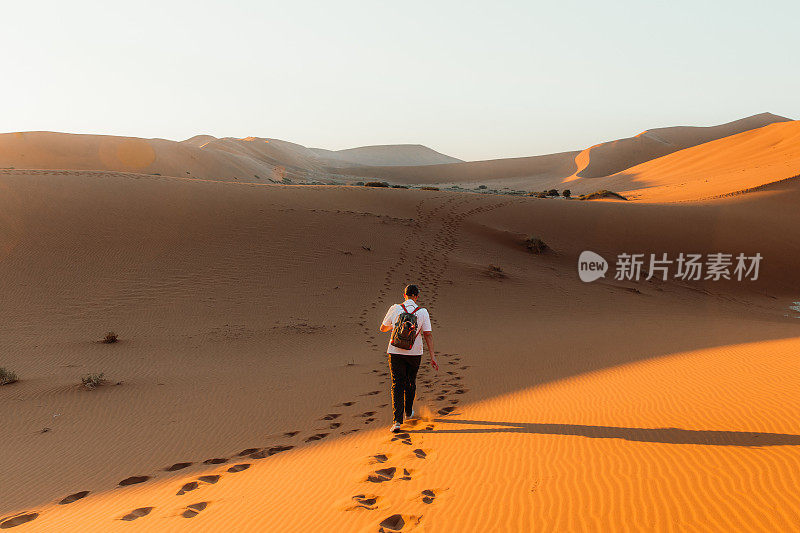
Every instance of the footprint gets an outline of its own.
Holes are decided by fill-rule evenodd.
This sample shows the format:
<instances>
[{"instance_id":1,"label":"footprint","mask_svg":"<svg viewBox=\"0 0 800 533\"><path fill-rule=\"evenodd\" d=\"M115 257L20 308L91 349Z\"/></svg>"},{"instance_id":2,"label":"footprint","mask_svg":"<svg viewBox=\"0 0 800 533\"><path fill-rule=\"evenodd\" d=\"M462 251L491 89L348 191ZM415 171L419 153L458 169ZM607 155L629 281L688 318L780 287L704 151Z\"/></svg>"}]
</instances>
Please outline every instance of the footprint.
<instances>
[{"instance_id":1,"label":"footprint","mask_svg":"<svg viewBox=\"0 0 800 533\"><path fill-rule=\"evenodd\" d=\"M379 463L383 463L387 461L388 460L388 456L384 454L377 454L372 456L372 457L375 461Z\"/></svg>"},{"instance_id":2,"label":"footprint","mask_svg":"<svg viewBox=\"0 0 800 533\"><path fill-rule=\"evenodd\" d=\"M375 510L377 507L377 503L378 497L373 495L369 496L363 494L359 494L352 497L357 503L353 508L362 508L370 510Z\"/></svg>"},{"instance_id":3,"label":"footprint","mask_svg":"<svg viewBox=\"0 0 800 533\"><path fill-rule=\"evenodd\" d=\"M427 504L432 504L435 499L436 495L433 490L426 489L421 492L422 500L423 502Z\"/></svg>"},{"instance_id":4,"label":"footprint","mask_svg":"<svg viewBox=\"0 0 800 533\"><path fill-rule=\"evenodd\" d=\"M231 473L237 473L243 471L247 469L252 465L245 463L243 464L238 464L230 467L227 471Z\"/></svg>"},{"instance_id":5,"label":"footprint","mask_svg":"<svg viewBox=\"0 0 800 533\"><path fill-rule=\"evenodd\" d=\"M210 484L214 484L218 482L220 477L220 475L206 475L204 476L200 476L198 479L199 481Z\"/></svg>"},{"instance_id":6,"label":"footprint","mask_svg":"<svg viewBox=\"0 0 800 533\"><path fill-rule=\"evenodd\" d=\"M343 406L351 406L355 404L355 402L353 401L349 401L341 404Z\"/></svg>"},{"instance_id":7,"label":"footprint","mask_svg":"<svg viewBox=\"0 0 800 533\"><path fill-rule=\"evenodd\" d=\"M16 516L12 518L6 520L0 523L0 529L5 529L15 527L26 523L35 519L40 515L35 512Z\"/></svg>"},{"instance_id":8,"label":"footprint","mask_svg":"<svg viewBox=\"0 0 800 533\"><path fill-rule=\"evenodd\" d=\"M304 442L310 442L318 440L320 440L328 435L328 433L319 433L314 435L313 435L304 440L306 441Z\"/></svg>"},{"instance_id":9,"label":"footprint","mask_svg":"<svg viewBox=\"0 0 800 533\"><path fill-rule=\"evenodd\" d=\"M278 453L290 450L294 448L294 446L290 445L280 445L269 448L266 453L270 456Z\"/></svg>"},{"instance_id":10,"label":"footprint","mask_svg":"<svg viewBox=\"0 0 800 533\"><path fill-rule=\"evenodd\" d=\"M299 431L290 431L292 432L288 432L284 433L284 437L291 438L289 437L293 437L300 433Z\"/></svg>"},{"instance_id":11,"label":"footprint","mask_svg":"<svg viewBox=\"0 0 800 533\"><path fill-rule=\"evenodd\" d=\"M393 532L397 531L401 531L405 525L405 521L402 515L396 514L385 519L379 524L380 528L379 531L389 531Z\"/></svg>"},{"instance_id":12,"label":"footprint","mask_svg":"<svg viewBox=\"0 0 800 533\"><path fill-rule=\"evenodd\" d=\"M463 394L467 392L469 390L467 389L458 389L453 392L456 394Z\"/></svg>"},{"instance_id":13,"label":"footprint","mask_svg":"<svg viewBox=\"0 0 800 533\"><path fill-rule=\"evenodd\" d=\"M228 462L228 458L211 458L213 459L208 459L204 461L203 460L203 464L222 464Z\"/></svg>"},{"instance_id":14,"label":"footprint","mask_svg":"<svg viewBox=\"0 0 800 533\"><path fill-rule=\"evenodd\" d=\"M340 423L332 423L329 425L329 429L335 429L339 428L342 424Z\"/></svg>"},{"instance_id":15,"label":"footprint","mask_svg":"<svg viewBox=\"0 0 800 533\"><path fill-rule=\"evenodd\" d=\"M365 417L370 417L376 414L372 411L368 411L356 416Z\"/></svg>"},{"instance_id":16,"label":"footprint","mask_svg":"<svg viewBox=\"0 0 800 533\"><path fill-rule=\"evenodd\" d=\"M132 521L138 518L146 516L155 508L153 507L143 507L135 509L122 517L121 516L121 520L128 521Z\"/></svg>"},{"instance_id":17,"label":"footprint","mask_svg":"<svg viewBox=\"0 0 800 533\"><path fill-rule=\"evenodd\" d=\"M411 474L408 470L404 468L403 471L403 475L400 477L398 478L401 480L405 480L406 481L411 480Z\"/></svg>"},{"instance_id":18,"label":"footprint","mask_svg":"<svg viewBox=\"0 0 800 533\"><path fill-rule=\"evenodd\" d=\"M81 491L70 495L66 497L59 502L59 505L64 505L72 503L83 498L88 495L91 491Z\"/></svg>"},{"instance_id":19,"label":"footprint","mask_svg":"<svg viewBox=\"0 0 800 533\"><path fill-rule=\"evenodd\" d=\"M172 472L175 471L186 468L192 465L194 463L188 462L179 462L181 463L176 463L164 469L164 471Z\"/></svg>"},{"instance_id":20,"label":"footprint","mask_svg":"<svg viewBox=\"0 0 800 533\"><path fill-rule=\"evenodd\" d=\"M127 486L131 485L145 482L149 480L151 476L132 476L122 480L117 484L120 486Z\"/></svg>"},{"instance_id":21,"label":"footprint","mask_svg":"<svg viewBox=\"0 0 800 533\"><path fill-rule=\"evenodd\" d=\"M197 481L193 481L185 484L180 488L176 495L182 495L186 493L187 492L192 491L198 488L198 486L199 486Z\"/></svg>"},{"instance_id":22,"label":"footprint","mask_svg":"<svg viewBox=\"0 0 800 533\"><path fill-rule=\"evenodd\" d=\"M402 440L410 440L411 437L409 433L398 433L394 434L391 440L391 441Z\"/></svg>"},{"instance_id":23,"label":"footprint","mask_svg":"<svg viewBox=\"0 0 800 533\"><path fill-rule=\"evenodd\" d=\"M381 391L372 391L363 395L366 395L364 396L375 395L380 394Z\"/></svg>"},{"instance_id":24,"label":"footprint","mask_svg":"<svg viewBox=\"0 0 800 533\"><path fill-rule=\"evenodd\" d=\"M389 468L381 469L377 470L371 474L367 477L367 481L375 483L380 483L391 480L394 476L396 472L396 467L391 467Z\"/></svg>"},{"instance_id":25,"label":"footprint","mask_svg":"<svg viewBox=\"0 0 800 533\"><path fill-rule=\"evenodd\" d=\"M418 458L425 459L427 456L426 452L421 449L418 448L418 449L413 450L413 452Z\"/></svg>"},{"instance_id":26,"label":"footprint","mask_svg":"<svg viewBox=\"0 0 800 533\"><path fill-rule=\"evenodd\" d=\"M331 413L333 414L328 414L321 419L323 420L333 420L341 416L341 413Z\"/></svg>"},{"instance_id":27,"label":"footprint","mask_svg":"<svg viewBox=\"0 0 800 533\"><path fill-rule=\"evenodd\" d=\"M450 407L445 407L437 411L439 415L447 415L451 413L451 412L456 408L452 406Z\"/></svg>"},{"instance_id":28,"label":"footprint","mask_svg":"<svg viewBox=\"0 0 800 533\"><path fill-rule=\"evenodd\" d=\"M236 456L240 456L238 457L249 455L257 452L261 450L261 448L248 448L236 454Z\"/></svg>"},{"instance_id":29,"label":"footprint","mask_svg":"<svg viewBox=\"0 0 800 533\"><path fill-rule=\"evenodd\" d=\"M186 510L181 514L185 518L192 518L196 516L208 506L208 502L201 502L188 505Z\"/></svg>"},{"instance_id":30,"label":"footprint","mask_svg":"<svg viewBox=\"0 0 800 533\"><path fill-rule=\"evenodd\" d=\"M430 431L434 429L434 425L430 424L424 428L426 432L427 431Z\"/></svg>"}]
</instances>

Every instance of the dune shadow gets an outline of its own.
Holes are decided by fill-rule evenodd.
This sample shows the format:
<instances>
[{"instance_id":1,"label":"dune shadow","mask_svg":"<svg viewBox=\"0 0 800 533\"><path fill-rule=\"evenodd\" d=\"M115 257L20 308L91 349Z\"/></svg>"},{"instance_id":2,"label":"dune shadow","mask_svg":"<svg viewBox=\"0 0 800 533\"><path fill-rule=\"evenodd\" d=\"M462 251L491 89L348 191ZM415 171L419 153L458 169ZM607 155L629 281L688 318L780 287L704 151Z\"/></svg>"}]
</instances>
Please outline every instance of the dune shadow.
<instances>
[{"instance_id":1,"label":"dune shadow","mask_svg":"<svg viewBox=\"0 0 800 533\"><path fill-rule=\"evenodd\" d=\"M568 435L604 439L621 439L631 441L673 444L687 444L713 446L734 446L749 447L772 446L791 446L800 445L800 435L772 433L714 430L693 430L669 427L663 428L640 428L544 423L523 423L448 419L436 418L435 422L440 423L479 426L469 428L421 430L408 432L464 434L491 433L521 433L551 435Z\"/></svg>"}]
</instances>

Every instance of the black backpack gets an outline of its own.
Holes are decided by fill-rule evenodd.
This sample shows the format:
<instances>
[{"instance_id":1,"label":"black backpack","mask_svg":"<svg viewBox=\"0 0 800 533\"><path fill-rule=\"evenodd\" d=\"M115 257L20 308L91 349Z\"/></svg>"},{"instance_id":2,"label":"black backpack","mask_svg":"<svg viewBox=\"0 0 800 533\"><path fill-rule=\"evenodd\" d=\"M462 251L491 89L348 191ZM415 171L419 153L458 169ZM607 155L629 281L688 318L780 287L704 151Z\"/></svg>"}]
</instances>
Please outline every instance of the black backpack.
<instances>
[{"instance_id":1,"label":"black backpack","mask_svg":"<svg viewBox=\"0 0 800 533\"><path fill-rule=\"evenodd\" d=\"M417 320L415 313L421 309L418 305L411 313L407 310L404 304L401 304L403 311L398 317L395 323L391 336L390 344L401 349L408 350L412 348L416 339L419 334Z\"/></svg>"}]
</instances>

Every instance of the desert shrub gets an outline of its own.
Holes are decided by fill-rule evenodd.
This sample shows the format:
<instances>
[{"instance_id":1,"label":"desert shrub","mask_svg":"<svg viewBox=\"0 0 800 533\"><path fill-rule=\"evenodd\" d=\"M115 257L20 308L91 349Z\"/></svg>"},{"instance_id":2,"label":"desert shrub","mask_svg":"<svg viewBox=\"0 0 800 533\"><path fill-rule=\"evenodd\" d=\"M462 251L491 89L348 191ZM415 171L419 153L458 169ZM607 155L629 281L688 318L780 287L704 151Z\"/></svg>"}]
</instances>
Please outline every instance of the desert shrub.
<instances>
[{"instance_id":1,"label":"desert shrub","mask_svg":"<svg viewBox=\"0 0 800 533\"><path fill-rule=\"evenodd\" d=\"M10 371L3 367L0 367L0 385L5 385L13 383L19 380L15 372Z\"/></svg>"},{"instance_id":2,"label":"desert shrub","mask_svg":"<svg viewBox=\"0 0 800 533\"><path fill-rule=\"evenodd\" d=\"M530 237L523 242L527 250L535 254L539 254L543 253L549 249L548 245L540 239L536 237Z\"/></svg>"},{"instance_id":3,"label":"desert shrub","mask_svg":"<svg viewBox=\"0 0 800 533\"><path fill-rule=\"evenodd\" d=\"M487 189L487 186L485 185L479 185L476 189L483 190Z\"/></svg>"},{"instance_id":4,"label":"desert shrub","mask_svg":"<svg viewBox=\"0 0 800 533\"><path fill-rule=\"evenodd\" d=\"M370 182L366 182L364 185L368 187L389 187L389 185L387 182L371 181Z\"/></svg>"},{"instance_id":5,"label":"desert shrub","mask_svg":"<svg viewBox=\"0 0 800 533\"><path fill-rule=\"evenodd\" d=\"M548 196L549 195L545 192L540 192L535 196L538 198L547 198Z\"/></svg>"},{"instance_id":6,"label":"desert shrub","mask_svg":"<svg viewBox=\"0 0 800 533\"><path fill-rule=\"evenodd\" d=\"M293 183L291 179L287 177L283 177L280 182L283 184L291 184Z\"/></svg>"},{"instance_id":7,"label":"desert shrub","mask_svg":"<svg viewBox=\"0 0 800 533\"><path fill-rule=\"evenodd\" d=\"M359 181L354 184L356 186L364 186L365 184L365 182L361 181Z\"/></svg>"},{"instance_id":8,"label":"desert shrub","mask_svg":"<svg viewBox=\"0 0 800 533\"><path fill-rule=\"evenodd\" d=\"M555 197L560 196L559 191L556 189L551 189L547 191L547 195L551 197Z\"/></svg>"},{"instance_id":9,"label":"desert shrub","mask_svg":"<svg viewBox=\"0 0 800 533\"><path fill-rule=\"evenodd\" d=\"M570 198L571 196L571 191L570 189L566 189L562 192L562 196L565 198Z\"/></svg>"},{"instance_id":10,"label":"desert shrub","mask_svg":"<svg viewBox=\"0 0 800 533\"><path fill-rule=\"evenodd\" d=\"M112 331L108 331L102 341L104 343L108 344L115 343L118 341L118 337L116 333Z\"/></svg>"},{"instance_id":11,"label":"desert shrub","mask_svg":"<svg viewBox=\"0 0 800 533\"><path fill-rule=\"evenodd\" d=\"M422 190L438 191L440 190L438 187L424 186L419 188Z\"/></svg>"},{"instance_id":12,"label":"desert shrub","mask_svg":"<svg viewBox=\"0 0 800 533\"><path fill-rule=\"evenodd\" d=\"M579 197L579 200L591 200L608 198L613 199L623 200L627 201L627 198L617 193L607 190L599 190L592 193L586 194Z\"/></svg>"},{"instance_id":13,"label":"desert shrub","mask_svg":"<svg viewBox=\"0 0 800 533\"><path fill-rule=\"evenodd\" d=\"M81 381L83 386L88 389L91 390L105 383L104 373L100 373L98 374L87 374L81 377Z\"/></svg>"},{"instance_id":14,"label":"desert shrub","mask_svg":"<svg viewBox=\"0 0 800 533\"><path fill-rule=\"evenodd\" d=\"M391 188L398 188L407 189L410 187L406 185L391 185Z\"/></svg>"},{"instance_id":15,"label":"desert shrub","mask_svg":"<svg viewBox=\"0 0 800 533\"><path fill-rule=\"evenodd\" d=\"M496 265L490 264L488 268L487 273L490 277L495 278L505 278L506 276L502 268Z\"/></svg>"}]
</instances>

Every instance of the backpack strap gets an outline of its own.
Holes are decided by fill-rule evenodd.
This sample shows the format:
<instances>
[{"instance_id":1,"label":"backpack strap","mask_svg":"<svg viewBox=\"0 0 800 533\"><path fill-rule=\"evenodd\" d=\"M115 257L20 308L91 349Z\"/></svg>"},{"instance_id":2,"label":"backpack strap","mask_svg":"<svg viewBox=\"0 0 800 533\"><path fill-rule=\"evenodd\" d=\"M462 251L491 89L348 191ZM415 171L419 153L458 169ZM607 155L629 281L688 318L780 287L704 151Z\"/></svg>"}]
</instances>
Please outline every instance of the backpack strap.
<instances>
[{"instance_id":1,"label":"backpack strap","mask_svg":"<svg viewBox=\"0 0 800 533\"><path fill-rule=\"evenodd\" d=\"M421 307L417 306L414 311L413 310L411 314L414 314L421 309L422 309Z\"/></svg>"}]
</instances>

